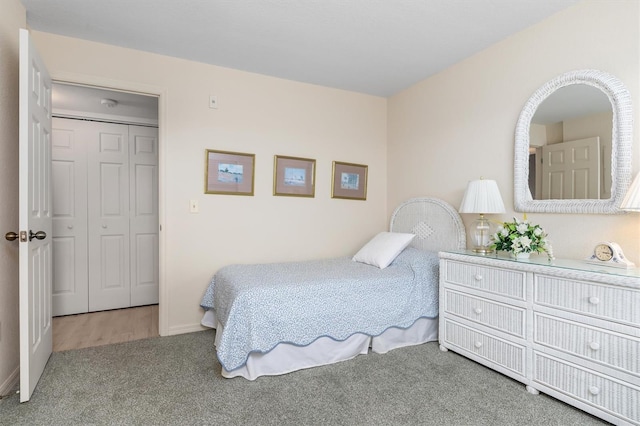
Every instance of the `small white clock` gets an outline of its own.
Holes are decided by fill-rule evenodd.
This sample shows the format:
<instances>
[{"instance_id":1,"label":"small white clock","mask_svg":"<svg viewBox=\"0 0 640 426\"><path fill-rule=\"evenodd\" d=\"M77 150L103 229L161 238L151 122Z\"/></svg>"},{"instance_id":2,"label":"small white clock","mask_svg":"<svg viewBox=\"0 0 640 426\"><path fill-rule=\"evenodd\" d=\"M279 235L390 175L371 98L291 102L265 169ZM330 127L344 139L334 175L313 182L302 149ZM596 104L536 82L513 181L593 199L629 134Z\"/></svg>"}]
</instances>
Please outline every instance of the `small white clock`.
<instances>
[{"instance_id":1,"label":"small white clock","mask_svg":"<svg viewBox=\"0 0 640 426\"><path fill-rule=\"evenodd\" d=\"M585 259L586 262L606 266L621 268L626 268L626 269L635 267L635 264L627 259L624 254L620 245L614 242L601 242L595 246L591 255Z\"/></svg>"}]
</instances>

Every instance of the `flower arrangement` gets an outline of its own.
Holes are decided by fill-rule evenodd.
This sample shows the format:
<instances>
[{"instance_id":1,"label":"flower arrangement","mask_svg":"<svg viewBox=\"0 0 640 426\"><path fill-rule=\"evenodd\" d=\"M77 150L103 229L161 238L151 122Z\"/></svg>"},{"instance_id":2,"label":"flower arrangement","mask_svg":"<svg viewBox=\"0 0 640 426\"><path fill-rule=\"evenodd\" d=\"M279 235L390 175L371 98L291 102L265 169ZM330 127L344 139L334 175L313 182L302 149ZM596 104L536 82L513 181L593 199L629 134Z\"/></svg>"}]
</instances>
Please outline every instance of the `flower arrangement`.
<instances>
[{"instance_id":1,"label":"flower arrangement","mask_svg":"<svg viewBox=\"0 0 640 426\"><path fill-rule=\"evenodd\" d=\"M492 248L498 251L502 251L511 252L516 258L523 253L547 253L549 260L554 259L552 247L550 243L547 239L547 233L538 225L530 224L526 219L521 221L514 217L513 222L505 222L498 227L497 231L492 237Z\"/></svg>"}]
</instances>

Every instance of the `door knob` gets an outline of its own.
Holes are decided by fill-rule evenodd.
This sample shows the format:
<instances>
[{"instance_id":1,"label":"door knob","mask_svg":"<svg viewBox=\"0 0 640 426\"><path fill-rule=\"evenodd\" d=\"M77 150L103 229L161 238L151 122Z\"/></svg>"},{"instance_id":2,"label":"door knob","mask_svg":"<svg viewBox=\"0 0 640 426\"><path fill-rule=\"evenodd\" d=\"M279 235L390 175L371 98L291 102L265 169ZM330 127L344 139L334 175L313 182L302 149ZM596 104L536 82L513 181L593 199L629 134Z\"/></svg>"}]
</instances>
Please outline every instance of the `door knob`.
<instances>
[{"instance_id":1,"label":"door knob","mask_svg":"<svg viewBox=\"0 0 640 426\"><path fill-rule=\"evenodd\" d=\"M9 241L13 241L19 238L19 234L14 232L7 232L5 235L5 239Z\"/></svg>"},{"instance_id":2,"label":"door knob","mask_svg":"<svg viewBox=\"0 0 640 426\"><path fill-rule=\"evenodd\" d=\"M7 232L5 235L5 239L9 241L13 241L17 239L21 242L26 242L27 240L27 235L26 231L20 231L19 233L11 232Z\"/></svg>"},{"instance_id":3,"label":"door knob","mask_svg":"<svg viewBox=\"0 0 640 426\"><path fill-rule=\"evenodd\" d=\"M29 241L30 241L34 238L39 239L37 240L42 240L46 238L46 233L43 231L39 231L35 233L33 233L30 229L29 234Z\"/></svg>"}]
</instances>

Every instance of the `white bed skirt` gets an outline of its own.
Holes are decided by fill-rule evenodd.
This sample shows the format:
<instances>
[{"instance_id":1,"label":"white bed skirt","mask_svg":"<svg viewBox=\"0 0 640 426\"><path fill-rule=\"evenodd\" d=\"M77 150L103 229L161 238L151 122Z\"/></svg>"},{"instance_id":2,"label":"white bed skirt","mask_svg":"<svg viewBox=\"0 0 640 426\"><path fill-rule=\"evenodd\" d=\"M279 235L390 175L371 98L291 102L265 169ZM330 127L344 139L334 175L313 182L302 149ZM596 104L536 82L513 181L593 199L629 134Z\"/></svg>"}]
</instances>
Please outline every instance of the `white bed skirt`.
<instances>
[{"instance_id":1,"label":"white bed skirt","mask_svg":"<svg viewBox=\"0 0 640 426\"><path fill-rule=\"evenodd\" d=\"M392 327L378 336L372 337L361 334L355 334L343 341L336 341L328 337L322 337L306 346L298 346L283 342L267 353L251 353L245 365L232 371L228 371L222 368L222 376L228 378L240 376L252 381L263 375L280 375L302 369L334 363L351 359L361 354L367 354L369 349L377 353L385 353L393 349L401 347L415 345L438 340L438 319L419 318L411 327L404 329ZM201 321L203 326L215 328L219 331L216 335L216 343L222 327L218 322L212 309L206 312Z\"/></svg>"}]
</instances>

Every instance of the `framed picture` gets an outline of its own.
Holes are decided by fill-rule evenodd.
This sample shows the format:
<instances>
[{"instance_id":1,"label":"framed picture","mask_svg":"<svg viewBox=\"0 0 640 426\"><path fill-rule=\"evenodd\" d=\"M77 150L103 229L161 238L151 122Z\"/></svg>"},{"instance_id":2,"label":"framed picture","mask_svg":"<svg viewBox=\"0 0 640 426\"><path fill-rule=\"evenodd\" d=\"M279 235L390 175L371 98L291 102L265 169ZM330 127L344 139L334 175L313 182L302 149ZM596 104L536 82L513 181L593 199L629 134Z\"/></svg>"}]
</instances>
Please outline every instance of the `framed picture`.
<instances>
[{"instance_id":1,"label":"framed picture","mask_svg":"<svg viewBox=\"0 0 640 426\"><path fill-rule=\"evenodd\" d=\"M367 186L367 180L368 166L364 165L340 162L334 161L332 173L332 198L360 200L366 200Z\"/></svg>"},{"instance_id":2,"label":"framed picture","mask_svg":"<svg viewBox=\"0 0 640 426\"><path fill-rule=\"evenodd\" d=\"M315 159L310 159L275 155L274 160L274 189L273 194L277 196L315 197Z\"/></svg>"},{"instance_id":3,"label":"framed picture","mask_svg":"<svg viewBox=\"0 0 640 426\"><path fill-rule=\"evenodd\" d=\"M254 184L255 154L210 150L206 150L205 177L205 194L247 195L254 196Z\"/></svg>"}]
</instances>

